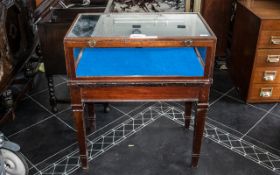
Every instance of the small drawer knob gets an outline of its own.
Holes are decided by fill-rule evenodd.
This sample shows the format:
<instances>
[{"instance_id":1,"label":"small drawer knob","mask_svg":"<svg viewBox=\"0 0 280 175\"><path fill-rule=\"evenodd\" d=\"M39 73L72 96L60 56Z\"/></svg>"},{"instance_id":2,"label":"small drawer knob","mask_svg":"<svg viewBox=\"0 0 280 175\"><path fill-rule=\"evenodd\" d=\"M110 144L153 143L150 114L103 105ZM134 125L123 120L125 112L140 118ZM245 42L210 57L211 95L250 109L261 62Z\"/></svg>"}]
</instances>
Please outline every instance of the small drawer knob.
<instances>
[{"instance_id":1,"label":"small drawer knob","mask_svg":"<svg viewBox=\"0 0 280 175\"><path fill-rule=\"evenodd\" d=\"M268 55L267 60L268 63L279 63L280 59L280 55Z\"/></svg>"},{"instance_id":2,"label":"small drawer knob","mask_svg":"<svg viewBox=\"0 0 280 175\"><path fill-rule=\"evenodd\" d=\"M260 97L269 98L267 97L272 97L272 94L273 88L262 88L260 92Z\"/></svg>"},{"instance_id":3,"label":"small drawer knob","mask_svg":"<svg viewBox=\"0 0 280 175\"><path fill-rule=\"evenodd\" d=\"M271 43L274 45L280 45L280 36L272 36L271 39Z\"/></svg>"},{"instance_id":4,"label":"small drawer knob","mask_svg":"<svg viewBox=\"0 0 280 175\"><path fill-rule=\"evenodd\" d=\"M277 78L276 77L277 72L275 71L265 71L263 79L266 81L273 81Z\"/></svg>"}]
</instances>

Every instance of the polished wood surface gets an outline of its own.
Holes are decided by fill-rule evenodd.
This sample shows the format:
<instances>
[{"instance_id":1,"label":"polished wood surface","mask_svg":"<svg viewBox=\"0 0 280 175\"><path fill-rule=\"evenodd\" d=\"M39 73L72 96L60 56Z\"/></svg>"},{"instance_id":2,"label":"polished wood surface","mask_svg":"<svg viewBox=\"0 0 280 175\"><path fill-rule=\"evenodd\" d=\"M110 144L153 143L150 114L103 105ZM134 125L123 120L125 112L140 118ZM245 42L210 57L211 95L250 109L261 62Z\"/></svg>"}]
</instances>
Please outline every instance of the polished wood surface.
<instances>
[{"instance_id":1,"label":"polished wood surface","mask_svg":"<svg viewBox=\"0 0 280 175\"><path fill-rule=\"evenodd\" d=\"M240 3L241 4L250 11L261 19L270 19L268 20L275 19L280 19L280 4L278 0L240 0L239 4Z\"/></svg>"},{"instance_id":2,"label":"polished wood surface","mask_svg":"<svg viewBox=\"0 0 280 175\"><path fill-rule=\"evenodd\" d=\"M280 1L275 0L257 1L256 0L251 3L245 2L238 2L237 11L234 28L232 52L232 58L229 62L230 71L236 86L237 86L243 99L248 102L279 102L280 100L278 90L280 86L279 69L280 71L280 25ZM274 89L267 92L267 88Z\"/></svg>"},{"instance_id":3,"label":"polished wood surface","mask_svg":"<svg viewBox=\"0 0 280 175\"><path fill-rule=\"evenodd\" d=\"M210 87L213 81L213 71L216 41L216 38L211 29L206 25L211 34L209 37L171 37L152 39L136 39L116 37L114 38L78 38L65 37L64 41L66 62L67 74L69 79L68 84L71 90L71 103L76 125L78 129L78 139L80 147L80 155L82 166L87 169L87 149L85 141L86 135L84 131L84 119L81 117L84 104L95 102L107 102L116 101L120 102L143 101L182 101L186 102L186 127L188 128L190 120L190 116L192 103L196 103L196 116L194 128L195 130L193 139L192 166L197 167L199 158L206 115L209 105L209 97ZM94 40L95 44L94 47L177 47L194 47L199 46L207 48L204 76L200 77L166 77L162 76L152 77L124 77L120 76L116 77L76 77L76 61L73 55L73 48L80 48L93 47L90 43ZM186 40L191 40L194 42L186 42Z\"/></svg>"}]
</instances>

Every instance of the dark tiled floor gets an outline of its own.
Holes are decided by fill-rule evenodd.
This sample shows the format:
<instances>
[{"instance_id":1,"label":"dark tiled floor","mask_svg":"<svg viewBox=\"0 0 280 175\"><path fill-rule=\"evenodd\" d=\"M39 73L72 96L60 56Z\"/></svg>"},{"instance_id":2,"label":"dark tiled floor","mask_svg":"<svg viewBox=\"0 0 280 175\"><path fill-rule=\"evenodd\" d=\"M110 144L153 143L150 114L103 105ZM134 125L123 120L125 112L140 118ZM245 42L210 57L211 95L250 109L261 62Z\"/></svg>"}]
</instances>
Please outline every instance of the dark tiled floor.
<instances>
[{"instance_id":1,"label":"dark tiled floor","mask_svg":"<svg viewBox=\"0 0 280 175\"><path fill-rule=\"evenodd\" d=\"M192 132L187 132L172 121L165 118L161 118L146 128L140 131L133 136L91 162L91 168L89 172L77 171L77 174L100 174L113 175L117 174L128 175L153 175L157 174L166 175L174 174L179 175L185 175L192 174L196 175L200 174L207 175L205 174L222 175L226 174L229 175L258 174L273 174L273 172L259 166L253 162L249 161L245 158L240 156L209 140L205 140L201 153L200 167L196 169L191 169L190 166L191 144ZM212 160L215 156L215 161Z\"/></svg>"},{"instance_id":2,"label":"dark tiled floor","mask_svg":"<svg viewBox=\"0 0 280 175\"><path fill-rule=\"evenodd\" d=\"M280 173L280 137L279 133L280 117L280 104L247 104L242 101L232 84L226 71L215 71L213 87L211 91L209 116L206 127L205 136L199 169L189 169L191 149L191 139L193 132L183 129L183 112L184 108L181 103L110 103L111 112L103 113L103 105L96 104L97 118L97 132L88 131L89 150L91 150L91 165L89 171L82 171L78 166L76 137L69 104L59 104L59 113L53 115L49 107L47 85L44 75L40 75L36 86L20 104L16 112L17 116L15 121L6 125L1 129L9 139L20 144L22 153L28 159L31 174L117 174L198 174L202 175L237 174L254 174L267 175ZM57 76L55 81L58 98L68 98L65 77ZM114 135L116 143L111 140ZM122 133L126 137L121 137Z\"/></svg>"}]
</instances>

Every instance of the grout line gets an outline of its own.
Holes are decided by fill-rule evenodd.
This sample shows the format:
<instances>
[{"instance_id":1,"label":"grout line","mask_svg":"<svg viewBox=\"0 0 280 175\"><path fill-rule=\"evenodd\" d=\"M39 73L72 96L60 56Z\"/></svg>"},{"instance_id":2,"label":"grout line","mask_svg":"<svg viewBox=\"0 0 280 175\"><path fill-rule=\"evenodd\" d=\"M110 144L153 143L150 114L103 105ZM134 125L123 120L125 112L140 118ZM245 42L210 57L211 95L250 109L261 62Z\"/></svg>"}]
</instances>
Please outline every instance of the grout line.
<instances>
[{"instance_id":1,"label":"grout line","mask_svg":"<svg viewBox=\"0 0 280 175\"><path fill-rule=\"evenodd\" d=\"M157 120L157 119L162 116L159 114L151 118L149 122L144 124L145 125L141 126L133 132L133 131L127 135L125 135L124 139L117 143L113 144L112 145L109 149L103 150L101 154L98 155L91 158L90 159L89 161L91 161L96 158L103 153L107 151L111 148L123 141L129 137L133 135L139 131L137 130L141 130L145 127ZM123 126L123 124L128 123L130 122L128 121L134 120L130 118L126 120L125 121L109 130L107 133L103 134L103 136L100 136L91 141L90 140L91 144L95 144L92 142L94 142L99 139L103 137L104 137L104 135L108 134L113 131L117 128L117 129ZM70 153L63 157L69 157L67 156L72 155L78 152L76 149L75 151L74 151ZM50 169L52 165L50 166L45 167L42 171L46 171ZM54 163L57 164L61 163L64 159L63 158L59 160L58 161ZM73 170L69 170L71 171L70 174L77 170L80 167L75 167L75 169ZM150 107L146 107L143 111L146 111L150 110ZM138 114L135 114L136 117L139 117Z\"/></svg>"},{"instance_id":2,"label":"grout line","mask_svg":"<svg viewBox=\"0 0 280 175\"><path fill-rule=\"evenodd\" d=\"M49 88L47 88L38 92L36 92L32 94L28 95L32 97L33 97L42 93L48 91ZM66 84L66 82L62 82L54 86L54 88L59 86L63 84ZM29 97L25 97L25 98L22 99L24 100L28 98Z\"/></svg>"},{"instance_id":3,"label":"grout line","mask_svg":"<svg viewBox=\"0 0 280 175\"><path fill-rule=\"evenodd\" d=\"M241 138L242 139L251 131L266 117L277 105L276 103L272 108L263 115L260 120L255 123Z\"/></svg>"},{"instance_id":4,"label":"grout line","mask_svg":"<svg viewBox=\"0 0 280 175\"><path fill-rule=\"evenodd\" d=\"M224 130L216 127L217 126L212 125L207 122L205 124L216 131L218 130L220 131L230 139L230 137L233 137L235 139L231 141L238 141L250 146L251 148L255 150L256 148L262 152L267 155L267 157L271 163L272 164L272 168L270 165L267 165L266 161L260 161L259 157L258 160L254 159L254 157L252 158L250 154L246 154L246 152L244 148L242 143L241 146L242 147L245 154L240 152L240 151L233 148L235 148L230 141L230 145L225 144L219 137L217 131L216 133L218 138L213 138L210 134L210 136L205 133L204 132L204 137L209 139L220 145L225 147L234 152L248 159L249 160L251 160L259 165L264 167L274 172L278 172L278 174L280 174L278 170L279 170L279 168L275 168L269 157L270 156L272 156L273 159L271 160L278 162L280 161L280 157L275 154L271 153L268 151L259 147L236 136L232 134L231 134ZM180 120L180 119L172 117L169 114L163 115L171 120L172 120L180 125L184 125L183 121ZM193 129L192 125L190 128ZM254 152L256 153L254 154L260 154L258 153ZM178 109L179 111L181 110L179 109ZM238 148L240 147L235 147Z\"/></svg>"},{"instance_id":5,"label":"grout line","mask_svg":"<svg viewBox=\"0 0 280 175\"><path fill-rule=\"evenodd\" d=\"M87 136L89 137L101 130L105 128L113 123L114 123L119 120L125 117L125 116L129 116L129 114L137 110L138 109L139 109L145 105L146 104L148 103L145 103L137 107L128 113L121 116L117 119L111 122L99 129L95 131L89 135Z\"/></svg>"},{"instance_id":6,"label":"grout line","mask_svg":"<svg viewBox=\"0 0 280 175\"><path fill-rule=\"evenodd\" d=\"M111 107L123 114L123 115L128 116L130 116L123 111L114 106L110 104L110 108Z\"/></svg>"},{"instance_id":7,"label":"grout line","mask_svg":"<svg viewBox=\"0 0 280 175\"><path fill-rule=\"evenodd\" d=\"M29 129L47 120L55 116L53 115L50 116L38 122L28 126L28 127L25 128L20 130L15 133L12 134L6 137L12 137Z\"/></svg>"},{"instance_id":8,"label":"grout line","mask_svg":"<svg viewBox=\"0 0 280 175\"><path fill-rule=\"evenodd\" d=\"M76 142L72 144L61 150L50 156L46 158L40 162L35 165L37 166L48 160L53 157L64 151L68 149L74 145L78 143Z\"/></svg>"},{"instance_id":9,"label":"grout line","mask_svg":"<svg viewBox=\"0 0 280 175\"><path fill-rule=\"evenodd\" d=\"M43 105L39 102L29 95L27 93L26 97L27 95L32 101L36 103L41 107L51 114L54 115L54 113L53 113Z\"/></svg>"},{"instance_id":10,"label":"grout line","mask_svg":"<svg viewBox=\"0 0 280 175\"><path fill-rule=\"evenodd\" d=\"M227 97L228 97L239 102L245 104L243 105L247 105L255 108L261 110L265 112L268 112L268 110L255 106L249 103L245 103L245 102L237 98L230 95L227 95Z\"/></svg>"},{"instance_id":11,"label":"grout line","mask_svg":"<svg viewBox=\"0 0 280 175\"><path fill-rule=\"evenodd\" d=\"M266 112L270 111L263 108L259 107L249 103L245 103L245 102L233 96L227 94L226 96L241 103L255 108L261 110L265 112ZM279 115L272 113L270 114L274 115L275 115L275 116L280 118L280 115ZM222 94L223 93L215 89L212 90L214 90L218 93ZM271 106L270 110L272 108ZM280 104L279 102L278 104Z\"/></svg>"},{"instance_id":12,"label":"grout line","mask_svg":"<svg viewBox=\"0 0 280 175\"><path fill-rule=\"evenodd\" d=\"M140 108L146 104L148 103L144 103L142 104L141 105L136 107L136 108L132 110L128 113L126 115L123 111L122 113L124 113L124 115L115 120L111 122L99 129L95 131L89 135L87 137L91 136L99 131L100 131L113 123L114 123L122 118L126 116L130 116L128 114ZM61 150L47 158L40 162L36 164L37 166L51 158L60 153L66 150L75 144L77 143L74 143L69 146ZM64 111L64 112L70 109L72 108L68 108L68 109ZM117 109L116 107L113 108Z\"/></svg>"},{"instance_id":13,"label":"grout line","mask_svg":"<svg viewBox=\"0 0 280 175\"><path fill-rule=\"evenodd\" d=\"M54 117L64 124L72 130L76 132L77 132L77 130L64 121L59 117L55 115L54 116Z\"/></svg>"},{"instance_id":14,"label":"grout line","mask_svg":"<svg viewBox=\"0 0 280 175\"><path fill-rule=\"evenodd\" d=\"M29 129L47 120L55 116L53 114L49 116L42 120L38 122L28 126L29 127L24 128L19 131L8 136L8 137L12 137L16 135ZM70 109L71 108L66 108L68 109L65 109L59 112L58 114L62 113Z\"/></svg>"},{"instance_id":15,"label":"grout line","mask_svg":"<svg viewBox=\"0 0 280 175\"><path fill-rule=\"evenodd\" d=\"M238 133L239 134L243 135L244 134L239 131L233 128L231 128L231 127L224 124L209 117L207 117L207 119L213 121L214 123L222 125L222 126L227 128L233 131Z\"/></svg>"},{"instance_id":16,"label":"grout line","mask_svg":"<svg viewBox=\"0 0 280 175\"><path fill-rule=\"evenodd\" d=\"M270 114L279 119L280 119L280 115L274 113L270 113Z\"/></svg>"},{"instance_id":17,"label":"grout line","mask_svg":"<svg viewBox=\"0 0 280 175\"><path fill-rule=\"evenodd\" d=\"M54 117L67 126L71 129L76 132L76 130L68 124L58 117L57 118L56 114L53 113L43 105L32 97L28 95L27 95L31 100L35 102L50 113L53 114Z\"/></svg>"},{"instance_id":18,"label":"grout line","mask_svg":"<svg viewBox=\"0 0 280 175\"><path fill-rule=\"evenodd\" d=\"M234 88L234 87L230 89L222 95L215 100L211 103L209 104L209 108L210 107L216 103L221 99L229 94ZM217 90L217 92L218 92L218 91Z\"/></svg>"},{"instance_id":19,"label":"grout line","mask_svg":"<svg viewBox=\"0 0 280 175\"><path fill-rule=\"evenodd\" d=\"M33 168L37 170L39 172L41 171L27 158L22 152L21 154L24 158L32 167L28 167L29 169L29 170Z\"/></svg>"},{"instance_id":20,"label":"grout line","mask_svg":"<svg viewBox=\"0 0 280 175\"><path fill-rule=\"evenodd\" d=\"M224 127L225 127L233 131L238 133L239 134L243 135L244 134L239 131L228 126L227 126L224 124L220 122L215 120L208 117L207 119L211 120L215 123L223 126ZM269 147L269 148L274 150L280 152L280 150L277 149L271 146L256 139L248 135L245 136L247 137L258 142L264 146ZM209 122L206 122L213 125L216 125ZM225 130L225 131L229 132L226 130Z\"/></svg>"},{"instance_id":21,"label":"grout line","mask_svg":"<svg viewBox=\"0 0 280 175\"><path fill-rule=\"evenodd\" d=\"M210 118L211 117L207 117L208 120L212 120L212 121L225 127L233 131L239 133L237 134L245 135L239 131L224 124L220 122ZM280 148L278 151L278 149L271 146L256 139L248 135L245 136L251 139L256 141L264 146L265 146L278 152L280 152ZM184 106L176 102L173 102L176 104L182 107L184 107Z\"/></svg>"},{"instance_id":22,"label":"grout line","mask_svg":"<svg viewBox=\"0 0 280 175\"><path fill-rule=\"evenodd\" d=\"M123 111L114 106L115 105L110 104L110 106L122 113L127 116L131 116L129 114L139 109L145 105L149 103L148 102L144 102L144 103L134 108L128 112L126 113ZM151 105L153 105L152 103Z\"/></svg>"}]
</instances>

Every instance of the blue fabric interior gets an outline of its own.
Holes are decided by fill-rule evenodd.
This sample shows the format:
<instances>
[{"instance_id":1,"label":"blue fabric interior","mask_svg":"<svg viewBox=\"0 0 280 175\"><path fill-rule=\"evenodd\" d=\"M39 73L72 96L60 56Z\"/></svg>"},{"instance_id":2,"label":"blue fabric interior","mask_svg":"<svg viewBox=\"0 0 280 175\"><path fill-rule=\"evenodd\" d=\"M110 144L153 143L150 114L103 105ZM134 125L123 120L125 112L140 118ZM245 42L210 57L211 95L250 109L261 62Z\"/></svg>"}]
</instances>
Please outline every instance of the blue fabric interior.
<instances>
[{"instance_id":1,"label":"blue fabric interior","mask_svg":"<svg viewBox=\"0 0 280 175\"><path fill-rule=\"evenodd\" d=\"M74 58L76 61L81 50L80 48L75 48L73 52Z\"/></svg>"},{"instance_id":2,"label":"blue fabric interior","mask_svg":"<svg viewBox=\"0 0 280 175\"><path fill-rule=\"evenodd\" d=\"M202 59L204 62L204 64L206 60L207 48L202 47L198 47L198 50L202 58Z\"/></svg>"},{"instance_id":3,"label":"blue fabric interior","mask_svg":"<svg viewBox=\"0 0 280 175\"><path fill-rule=\"evenodd\" d=\"M76 77L103 76L204 76L204 68L201 64L195 52L194 48L85 48L77 66L76 71ZM73 52L78 52L78 50Z\"/></svg>"}]
</instances>

